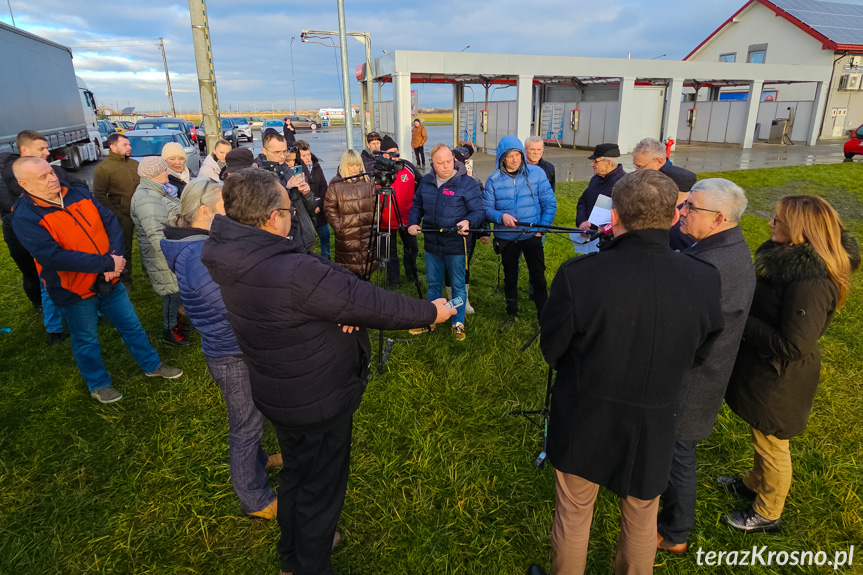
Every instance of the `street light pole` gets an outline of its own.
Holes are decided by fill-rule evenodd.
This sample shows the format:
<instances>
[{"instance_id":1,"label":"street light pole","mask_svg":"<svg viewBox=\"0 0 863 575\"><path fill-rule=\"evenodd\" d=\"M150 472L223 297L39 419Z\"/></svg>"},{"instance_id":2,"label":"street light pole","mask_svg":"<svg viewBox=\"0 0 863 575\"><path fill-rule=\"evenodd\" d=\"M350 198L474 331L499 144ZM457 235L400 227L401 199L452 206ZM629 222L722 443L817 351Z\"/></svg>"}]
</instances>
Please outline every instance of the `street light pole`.
<instances>
[{"instance_id":1,"label":"street light pole","mask_svg":"<svg viewBox=\"0 0 863 575\"><path fill-rule=\"evenodd\" d=\"M344 10L344 0L337 0L341 61L341 67L342 81L344 93L345 113L346 145L348 149L354 149L353 134L353 127L352 108L350 94L350 86L348 72L348 63L346 37L345 17Z\"/></svg>"},{"instance_id":2,"label":"street light pole","mask_svg":"<svg viewBox=\"0 0 863 575\"><path fill-rule=\"evenodd\" d=\"M164 47L163 38L159 37L159 43L163 59L166 77L167 87L167 93L171 110L172 117L176 117L176 115L173 98L168 67L166 59L165 51Z\"/></svg>"},{"instance_id":3,"label":"street light pole","mask_svg":"<svg viewBox=\"0 0 863 575\"><path fill-rule=\"evenodd\" d=\"M292 36L290 44L291 65L292 71L292 80L294 100L294 114L298 114L297 108L296 87L295 82L294 65L292 49L292 45L296 38Z\"/></svg>"}]
</instances>

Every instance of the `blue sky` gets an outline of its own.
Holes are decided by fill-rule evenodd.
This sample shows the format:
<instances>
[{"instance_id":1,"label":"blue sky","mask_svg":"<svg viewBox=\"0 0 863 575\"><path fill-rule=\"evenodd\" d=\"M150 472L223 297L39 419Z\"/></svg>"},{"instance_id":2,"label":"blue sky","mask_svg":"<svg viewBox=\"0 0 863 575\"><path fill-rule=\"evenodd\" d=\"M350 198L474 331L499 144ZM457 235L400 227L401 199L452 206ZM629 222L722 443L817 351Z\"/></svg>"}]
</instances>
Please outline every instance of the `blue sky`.
<instances>
[{"instance_id":1,"label":"blue sky","mask_svg":"<svg viewBox=\"0 0 863 575\"><path fill-rule=\"evenodd\" d=\"M347 31L370 31L373 57L395 49L458 51L469 45L472 52L618 57L681 59L741 6L745 0L608 0L592 3L557 0L518 2L512 0L412 2L345 0ZM176 107L181 111L198 112L200 108L187 2L166 0L126 1L11 0L16 26L73 48L76 71L87 82L100 104L149 110L167 109L165 78L157 37L164 37ZM318 0L305 2L208 0L207 6L221 109L293 109L294 94L291 79L291 37L297 102L300 110L339 105L341 98L335 49L299 41L301 29L338 30L336 0ZM452 94L449 86L418 86L420 107L451 106ZM353 68L364 61L363 44L348 38L353 103L360 101ZM0 21L12 24L5 1L0 4ZM497 99L506 99L506 90L498 90Z\"/></svg>"}]
</instances>

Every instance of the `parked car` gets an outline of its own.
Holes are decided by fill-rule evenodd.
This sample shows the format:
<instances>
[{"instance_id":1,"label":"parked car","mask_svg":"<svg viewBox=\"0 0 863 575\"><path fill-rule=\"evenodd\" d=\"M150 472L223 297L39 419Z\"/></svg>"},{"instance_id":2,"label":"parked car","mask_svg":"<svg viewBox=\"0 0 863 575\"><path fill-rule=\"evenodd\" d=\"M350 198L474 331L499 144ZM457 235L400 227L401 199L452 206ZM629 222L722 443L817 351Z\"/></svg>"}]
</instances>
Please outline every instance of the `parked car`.
<instances>
[{"instance_id":1,"label":"parked car","mask_svg":"<svg viewBox=\"0 0 863 575\"><path fill-rule=\"evenodd\" d=\"M232 121L227 118L221 118L221 124L222 138L230 142L233 148L239 147L239 133ZM203 151L207 149L206 142L206 135L204 129L200 128L197 135L197 142L200 150Z\"/></svg>"},{"instance_id":2,"label":"parked car","mask_svg":"<svg viewBox=\"0 0 863 575\"><path fill-rule=\"evenodd\" d=\"M260 129L264 121L264 119L260 117L254 116L249 116L244 118L246 119L253 129Z\"/></svg>"},{"instance_id":3,"label":"parked car","mask_svg":"<svg viewBox=\"0 0 863 575\"><path fill-rule=\"evenodd\" d=\"M127 131L134 129L134 123L126 121L112 121L111 123L119 134L122 134Z\"/></svg>"},{"instance_id":4,"label":"parked car","mask_svg":"<svg viewBox=\"0 0 863 575\"><path fill-rule=\"evenodd\" d=\"M262 134L267 128L272 128L278 131L280 134L283 133L283 128L284 124L282 120L271 119L264 121L261 127Z\"/></svg>"},{"instance_id":5,"label":"parked car","mask_svg":"<svg viewBox=\"0 0 863 575\"><path fill-rule=\"evenodd\" d=\"M234 124L238 133L238 138L245 138L247 142L253 142L253 135L252 128L250 124L245 118L241 117L233 117L228 119Z\"/></svg>"},{"instance_id":6,"label":"parked car","mask_svg":"<svg viewBox=\"0 0 863 575\"><path fill-rule=\"evenodd\" d=\"M305 129L316 130L319 124L317 120L312 119L305 116L298 116L288 116L292 124L295 129Z\"/></svg>"},{"instance_id":7,"label":"parked car","mask_svg":"<svg viewBox=\"0 0 863 575\"><path fill-rule=\"evenodd\" d=\"M113 125L110 121L106 120L97 120L97 128L99 132L103 149L108 148L107 141L109 136L114 133L118 133L117 129Z\"/></svg>"},{"instance_id":8,"label":"parked car","mask_svg":"<svg viewBox=\"0 0 863 575\"><path fill-rule=\"evenodd\" d=\"M186 153L187 158L186 165L192 173L197 173L200 167L200 155L197 147L193 145L185 133L176 130L160 129L136 129L123 134L129 139L132 149L131 158L138 160L148 156L160 156L163 146L170 142L176 142L182 145Z\"/></svg>"},{"instance_id":9,"label":"parked car","mask_svg":"<svg viewBox=\"0 0 863 575\"><path fill-rule=\"evenodd\" d=\"M850 131L850 137L844 145L843 151L846 159L848 160L852 160L854 156L858 154L863 155L863 124L856 129L857 130Z\"/></svg>"},{"instance_id":10,"label":"parked car","mask_svg":"<svg viewBox=\"0 0 863 575\"><path fill-rule=\"evenodd\" d=\"M190 121L186 121L186 125L190 132L190 139L193 143L197 143L197 135L198 129L197 125Z\"/></svg>"},{"instance_id":11,"label":"parked car","mask_svg":"<svg viewBox=\"0 0 863 575\"><path fill-rule=\"evenodd\" d=\"M188 138L191 139L191 130L183 118L162 117L160 118L145 118L137 121L134 128L136 130L162 129L177 130L185 133Z\"/></svg>"}]
</instances>

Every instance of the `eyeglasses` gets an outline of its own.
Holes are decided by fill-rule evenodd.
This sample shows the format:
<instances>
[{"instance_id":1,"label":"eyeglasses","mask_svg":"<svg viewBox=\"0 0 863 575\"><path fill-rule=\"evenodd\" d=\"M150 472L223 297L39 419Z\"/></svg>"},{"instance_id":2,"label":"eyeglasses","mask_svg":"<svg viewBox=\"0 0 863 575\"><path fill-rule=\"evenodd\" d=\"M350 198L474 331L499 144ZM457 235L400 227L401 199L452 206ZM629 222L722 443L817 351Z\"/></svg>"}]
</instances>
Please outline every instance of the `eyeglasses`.
<instances>
[{"instance_id":1,"label":"eyeglasses","mask_svg":"<svg viewBox=\"0 0 863 575\"><path fill-rule=\"evenodd\" d=\"M287 149L283 150L271 150L267 148L265 148L270 154L284 156L288 154L288 150Z\"/></svg>"},{"instance_id":2,"label":"eyeglasses","mask_svg":"<svg viewBox=\"0 0 863 575\"><path fill-rule=\"evenodd\" d=\"M296 214L296 208L292 207L288 208L276 208L276 211L287 211L292 219Z\"/></svg>"},{"instance_id":3,"label":"eyeglasses","mask_svg":"<svg viewBox=\"0 0 863 575\"><path fill-rule=\"evenodd\" d=\"M210 180L208 180L205 185L202 191L200 198L199 204L199 208L205 205L203 202L204 197L206 196L207 190L210 185L213 182Z\"/></svg>"},{"instance_id":4,"label":"eyeglasses","mask_svg":"<svg viewBox=\"0 0 863 575\"><path fill-rule=\"evenodd\" d=\"M720 211L707 209L694 206L691 202L687 200L681 204L682 208L680 209L685 209L689 211L701 211L718 214L722 212Z\"/></svg>"}]
</instances>

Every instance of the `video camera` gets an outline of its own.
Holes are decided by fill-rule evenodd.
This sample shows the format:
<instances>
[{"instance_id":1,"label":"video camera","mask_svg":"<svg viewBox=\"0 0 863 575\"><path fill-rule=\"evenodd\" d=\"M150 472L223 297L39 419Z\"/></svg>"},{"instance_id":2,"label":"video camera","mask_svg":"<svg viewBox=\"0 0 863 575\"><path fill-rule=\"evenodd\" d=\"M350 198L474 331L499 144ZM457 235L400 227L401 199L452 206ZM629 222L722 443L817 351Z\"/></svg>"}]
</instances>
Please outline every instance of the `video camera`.
<instances>
[{"instance_id":1,"label":"video camera","mask_svg":"<svg viewBox=\"0 0 863 575\"><path fill-rule=\"evenodd\" d=\"M376 185L382 188L391 187L395 180L396 176L405 166L405 160L394 160L383 156L387 152L379 151L374 151L374 177ZM396 154L388 153L391 156Z\"/></svg>"},{"instance_id":2,"label":"video camera","mask_svg":"<svg viewBox=\"0 0 863 575\"><path fill-rule=\"evenodd\" d=\"M463 163L472 156L476 149L475 147L469 144L465 144L464 146L453 148L451 150L455 159L458 161Z\"/></svg>"}]
</instances>

